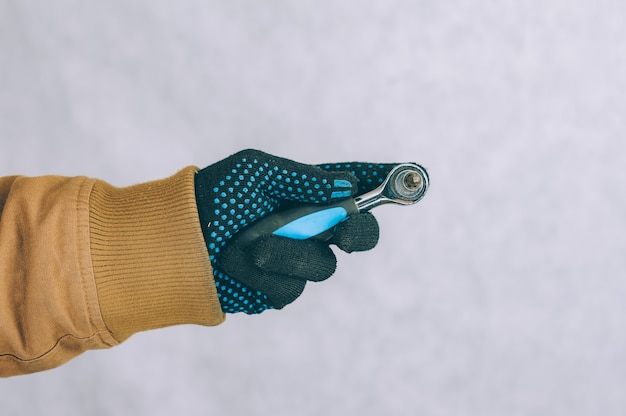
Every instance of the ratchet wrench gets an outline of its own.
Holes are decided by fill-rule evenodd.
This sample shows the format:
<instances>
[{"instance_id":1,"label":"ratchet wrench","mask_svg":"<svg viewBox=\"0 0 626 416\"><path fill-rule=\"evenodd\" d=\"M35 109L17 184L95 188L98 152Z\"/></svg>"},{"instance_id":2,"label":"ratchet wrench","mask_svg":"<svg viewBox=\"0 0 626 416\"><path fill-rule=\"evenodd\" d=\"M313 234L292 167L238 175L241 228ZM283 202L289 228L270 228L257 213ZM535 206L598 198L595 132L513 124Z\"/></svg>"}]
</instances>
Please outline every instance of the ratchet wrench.
<instances>
[{"instance_id":1,"label":"ratchet wrench","mask_svg":"<svg viewBox=\"0 0 626 416\"><path fill-rule=\"evenodd\" d=\"M248 243L261 236L272 234L285 237L301 240L312 238L316 240L327 241L332 237L335 226L349 217L356 214L366 212L380 205L389 204L409 205L417 203L423 198L429 186L429 177L426 170L421 166L415 163L401 163L392 168L382 183L372 191L331 204L308 204L272 213L238 233L235 238L238 243Z\"/></svg>"}]
</instances>

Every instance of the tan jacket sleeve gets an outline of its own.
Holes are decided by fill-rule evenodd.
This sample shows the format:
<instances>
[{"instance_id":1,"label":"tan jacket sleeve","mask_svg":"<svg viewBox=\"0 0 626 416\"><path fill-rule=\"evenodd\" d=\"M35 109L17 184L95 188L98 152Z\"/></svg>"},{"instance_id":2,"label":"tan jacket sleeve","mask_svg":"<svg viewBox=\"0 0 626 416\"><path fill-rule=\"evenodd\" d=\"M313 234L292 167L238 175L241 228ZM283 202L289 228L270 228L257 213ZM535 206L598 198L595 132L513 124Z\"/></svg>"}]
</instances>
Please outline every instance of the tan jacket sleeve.
<instances>
[{"instance_id":1,"label":"tan jacket sleeve","mask_svg":"<svg viewBox=\"0 0 626 416\"><path fill-rule=\"evenodd\" d=\"M101 181L82 177L70 178L50 176L36 178L18 177L0 177L0 377L46 370L60 365L86 350L112 347L137 332L178 324L216 325L225 320L217 296L208 255L199 224L194 191L194 167L189 167L170 178L125 188L117 188Z\"/></svg>"}]
</instances>

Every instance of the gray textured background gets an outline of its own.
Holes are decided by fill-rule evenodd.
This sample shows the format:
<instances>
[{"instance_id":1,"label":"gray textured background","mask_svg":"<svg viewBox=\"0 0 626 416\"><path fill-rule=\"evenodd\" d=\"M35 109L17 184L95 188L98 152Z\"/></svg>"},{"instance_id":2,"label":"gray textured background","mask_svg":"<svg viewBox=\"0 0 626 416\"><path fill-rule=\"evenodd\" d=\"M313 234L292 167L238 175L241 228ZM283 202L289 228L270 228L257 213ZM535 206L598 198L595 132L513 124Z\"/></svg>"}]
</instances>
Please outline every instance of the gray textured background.
<instances>
[{"instance_id":1,"label":"gray textured background","mask_svg":"<svg viewBox=\"0 0 626 416\"><path fill-rule=\"evenodd\" d=\"M419 206L376 210L383 231L379 247L368 254L340 255L339 273L325 284L310 285L302 298L288 308L254 317L232 316L218 328L184 326L139 334L115 349L87 353L57 370L0 381L1 415L413 415L626 415L626 234L625 221L626 3L620 0L470 1L375 0L331 1L85 1L2 0L0 4L0 173L90 175L123 186L169 175L189 164L204 166L248 146L309 163L343 160L416 161L428 167L433 186Z\"/></svg>"}]
</instances>

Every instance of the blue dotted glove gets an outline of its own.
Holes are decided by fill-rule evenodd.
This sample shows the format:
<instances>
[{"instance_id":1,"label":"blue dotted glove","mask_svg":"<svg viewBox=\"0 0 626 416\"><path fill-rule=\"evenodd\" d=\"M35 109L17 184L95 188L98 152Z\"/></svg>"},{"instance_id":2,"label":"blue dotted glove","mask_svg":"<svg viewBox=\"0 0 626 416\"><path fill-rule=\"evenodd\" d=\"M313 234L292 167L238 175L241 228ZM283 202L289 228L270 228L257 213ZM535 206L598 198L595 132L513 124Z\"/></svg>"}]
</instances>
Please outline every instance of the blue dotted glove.
<instances>
[{"instance_id":1,"label":"blue dotted glove","mask_svg":"<svg viewBox=\"0 0 626 416\"><path fill-rule=\"evenodd\" d=\"M372 215L368 213L354 215L336 226L332 241L299 240L271 235L263 236L250 243L240 244L232 238L242 230L272 212L299 204L326 204L369 191L379 185L393 165L353 163L328 164L315 166L302 164L254 150L244 150L198 172L195 179L196 196L202 229L209 253L222 310L228 313L242 312L253 314L272 308L279 309L296 299L302 292L307 281L322 281L331 276L336 269L336 259L328 243L334 244L346 252L370 250L378 242L378 224Z\"/></svg>"}]
</instances>

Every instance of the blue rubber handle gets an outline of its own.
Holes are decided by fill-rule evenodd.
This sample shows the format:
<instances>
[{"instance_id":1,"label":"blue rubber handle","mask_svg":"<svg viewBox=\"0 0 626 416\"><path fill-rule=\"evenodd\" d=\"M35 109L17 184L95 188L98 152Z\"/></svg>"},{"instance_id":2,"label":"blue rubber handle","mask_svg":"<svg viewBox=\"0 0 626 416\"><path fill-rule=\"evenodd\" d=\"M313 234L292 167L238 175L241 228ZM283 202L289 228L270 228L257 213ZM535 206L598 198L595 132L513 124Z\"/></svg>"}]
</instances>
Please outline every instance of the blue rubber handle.
<instances>
[{"instance_id":1,"label":"blue rubber handle","mask_svg":"<svg viewBox=\"0 0 626 416\"><path fill-rule=\"evenodd\" d=\"M303 205L293 208L273 213L257 221L237 234L236 238L238 242L249 242L261 236L273 234L279 236L300 240L311 238L326 241L332 237L335 226L349 217L359 212L354 199L350 198L330 205L314 204Z\"/></svg>"},{"instance_id":2,"label":"blue rubber handle","mask_svg":"<svg viewBox=\"0 0 626 416\"><path fill-rule=\"evenodd\" d=\"M342 207L329 208L306 215L296 219L273 232L274 235L300 240L311 238L328 230L335 227L336 225L345 220L348 216L346 209Z\"/></svg>"}]
</instances>

